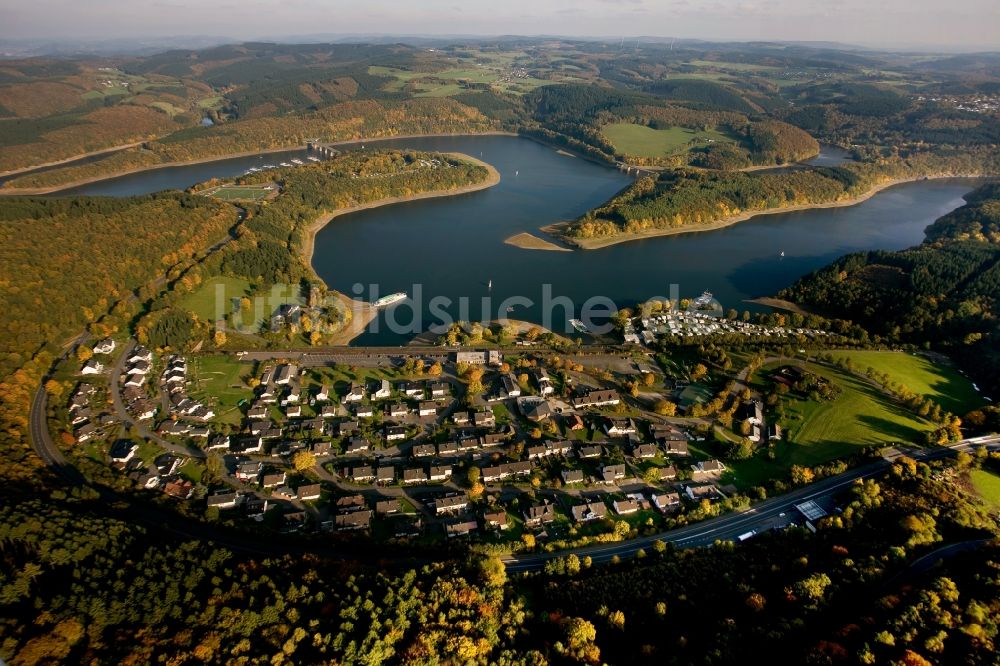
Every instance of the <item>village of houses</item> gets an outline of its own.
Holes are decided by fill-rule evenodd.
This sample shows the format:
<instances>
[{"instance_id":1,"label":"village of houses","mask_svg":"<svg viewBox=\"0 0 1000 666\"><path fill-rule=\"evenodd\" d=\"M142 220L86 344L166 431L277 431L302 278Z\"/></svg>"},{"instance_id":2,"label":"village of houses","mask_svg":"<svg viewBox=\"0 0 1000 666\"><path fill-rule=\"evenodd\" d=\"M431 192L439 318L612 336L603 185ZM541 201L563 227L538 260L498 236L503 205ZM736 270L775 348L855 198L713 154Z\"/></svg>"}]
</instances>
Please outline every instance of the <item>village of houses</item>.
<instances>
[{"instance_id":1,"label":"village of houses","mask_svg":"<svg viewBox=\"0 0 1000 666\"><path fill-rule=\"evenodd\" d=\"M255 370L235 420L221 421L211 396L202 396L191 371L199 356L155 355L131 341L121 346L108 340L99 342L79 373L84 376L68 401L68 418L77 442L106 441L107 462L145 491L203 505L211 519L254 521L279 532L364 533L380 538L439 537L507 538L530 530L536 539L609 530L618 519L649 526L726 496L735 489L723 484L724 463L690 450L698 438L677 419L666 419L649 412L621 409L624 398L616 385L581 375L558 387L543 362L511 369L500 350L400 353L377 362L395 368L397 379L378 378L373 370L364 381L325 381L328 360L301 355L298 360L275 359L243 364ZM219 475L197 479L180 471L193 460L202 465L211 457L223 462ZM467 401L461 371L481 367L484 392ZM747 402L743 410L756 438L762 437L760 403ZM403 364L438 368L417 378L403 378ZM619 355L619 365L643 372L659 371ZM131 428L132 438L113 437L123 423ZM141 456L141 445L152 449L156 457Z\"/></svg>"}]
</instances>

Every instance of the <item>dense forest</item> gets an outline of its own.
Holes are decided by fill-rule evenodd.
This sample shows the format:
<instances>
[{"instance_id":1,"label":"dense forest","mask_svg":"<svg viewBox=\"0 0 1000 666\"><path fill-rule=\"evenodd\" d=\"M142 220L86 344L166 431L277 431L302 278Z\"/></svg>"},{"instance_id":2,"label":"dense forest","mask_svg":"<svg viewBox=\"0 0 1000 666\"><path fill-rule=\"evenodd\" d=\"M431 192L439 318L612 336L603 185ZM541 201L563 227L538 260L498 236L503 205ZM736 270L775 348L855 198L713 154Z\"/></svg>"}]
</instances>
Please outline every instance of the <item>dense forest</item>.
<instances>
[{"instance_id":1,"label":"dense forest","mask_svg":"<svg viewBox=\"0 0 1000 666\"><path fill-rule=\"evenodd\" d=\"M10 664L71 663L269 663L676 664L730 664L750 654L781 654L783 663L994 663L1000 607L999 555L996 524L979 502L960 490L967 466L997 462L965 456L954 466L929 466L901 458L886 478L859 482L842 498L843 512L818 520L815 535L802 528L763 534L745 544L722 543L706 549L678 550L660 545L631 560L600 565L574 555L551 561L544 572L509 578L498 560L482 555L410 568L406 563L331 561L314 556L239 554L219 546L175 537L164 531L105 515L97 500L68 497L58 488L47 498L14 486L7 491L18 500L0 507L0 652ZM908 566L923 555L953 542L968 546L929 573Z\"/></svg>"},{"instance_id":2,"label":"dense forest","mask_svg":"<svg viewBox=\"0 0 1000 666\"><path fill-rule=\"evenodd\" d=\"M863 196L874 188L905 180L948 175L989 175L1000 173L998 158L990 151L968 151L943 155L927 152L885 159L872 163L852 163L834 167L754 172L698 172L675 170L641 178L625 192L571 224L566 233L570 238L587 239L639 233L651 230L701 226L747 214L790 207L845 202Z\"/></svg>"},{"instance_id":3,"label":"dense forest","mask_svg":"<svg viewBox=\"0 0 1000 666\"><path fill-rule=\"evenodd\" d=\"M416 99L407 101L389 102L365 101L340 103L311 113L281 118L265 117L226 124L215 128L192 128L158 141L148 142L141 148L122 151L90 163L14 178L4 185L19 188L49 188L100 176L164 164L304 145L308 140L339 141L418 134L483 132L496 129L497 125L476 110L449 99Z\"/></svg>"},{"instance_id":4,"label":"dense forest","mask_svg":"<svg viewBox=\"0 0 1000 666\"><path fill-rule=\"evenodd\" d=\"M1000 187L991 183L967 195L967 204L944 216L928 227L923 245L896 252L883 251L851 254L805 277L781 293L781 297L826 314L852 320L888 341L923 344L944 350L962 362L989 393L1000 389L1000 329L996 320L1000 307L1000 245L997 241L997 225L1000 220Z\"/></svg>"},{"instance_id":5,"label":"dense forest","mask_svg":"<svg viewBox=\"0 0 1000 666\"><path fill-rule=\"evenodd\" d=\"M237 179L240 184L265 184L275 181L281 192L273 201L249 207L247 220L240 226L238 238L218 252L187 270L138 322L137 330L140 340L177 349L206 337L213 322L199 322L194 314L180 308L179 301L206 280L217 275L240 277L250 281L253 290L265 290L275 284L295 285L313 278L312 270L301 255L301 248L317 219L338 210L374 202L430 192L447 192L490 181L491 172L486 167L443 154L406 151L348 152L320 164L271 172L262 172Z\"/></svg>"}]
</instances>

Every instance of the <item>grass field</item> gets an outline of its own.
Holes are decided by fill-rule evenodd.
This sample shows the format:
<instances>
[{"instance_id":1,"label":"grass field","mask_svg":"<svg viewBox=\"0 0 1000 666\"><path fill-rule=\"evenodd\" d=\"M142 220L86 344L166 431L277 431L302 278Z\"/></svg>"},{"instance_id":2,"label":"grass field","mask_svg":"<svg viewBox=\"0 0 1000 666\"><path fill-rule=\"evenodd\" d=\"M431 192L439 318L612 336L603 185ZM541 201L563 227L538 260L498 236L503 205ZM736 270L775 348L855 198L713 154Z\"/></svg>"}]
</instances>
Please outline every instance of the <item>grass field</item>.
<instances>
[{"instance_id":1,"label":"grass field","mask_svg":"<svg viewBox=\"0 0 1000 666\"><path fill-rule=\"evenodd\" d=\"M218 188L213 188L201 193L206 196L210 196L225 201L260 201L269 197L276 193L275 187L270 185L242 186L234 185L225 185Z\"/></svg>"},{"instance_id":2,"label":"grass field","mask_svg":"<svg viewBox=\"0 0 1000 666\"><path fill-rule=\"evenodd\" d=\"M244 279L229 277L214 277L204 283L196 290L181 300L179 307L184 310L193 312L203 321L212 322L223 317L232 310L231 300L248 294L250 283Z\"/></svg>"},{"instance_id":3,"label":"grass field","mask_svg":"<svg viewBox=\"0 0 1000 666\"><path fill-rule=\"evenodd\" d=\"M414 82L415 91L414 97L445 97L469 91L458 81L465 81L472 83L493 85L507 92L519 93L528 92L538 87L557 83L553 81L533 78L514 78L510 80L503 80L505 70L498 66L477 66L449 69L437 72L417 72L381 66L371 66L368 71L370 75L390 77L394 79L385 86L386 90L400 92L410 82L416 79L437 79L437 81L427 81L419 80Z\"/></svg>"},{"instance_id":4,"label":"grass field","mask_svg":"<svg viewBox=\"0 0 1000 666\"><path fill-rule=\"evenodd\" d=\"M972 470L969 474L970 481L978 494L995 510L1000 510L1000 475L987 470Z\"/></svg>"},{"instance_id":5,"label":"grass field","mask_svg":"<svg viewBox=\"0 0 1000 666\"><path fill-rule=\"evenodd\" d=\"M701 131L678 127L666 129L655 129L642 125L631 123L614 123L602 127L602 133L621 154L642 157L663 157L682 152L692 145L713 142L733 142L730 137L715 130Z\"/></svg>"},{"instance_id":6,"label":"grass field","mask_svg":"<svg viewBox=\"0 0 1000 666\"><path fill-rule=\"evenodd\" d=\"M827 402L817 402L790 395L783 398L785 440L776 444L776 457L772 461L758 455L747 461L733 463L734 481L740 487L755 486L771 478L786 476L792 465L812 466L857 453L864 447L902 442L922 442L922 435L931 425L897 404L869 383L841 370L806 363L806 369L828 379L842 390L835 400ZM754 383L756 387L769 391L769 383L761 378L776 366L766 366Z\"/></svg>"},{"instance_id":7,"label":"grass field","mask_svg":"<svg viewBox=\"0 0 1000 666\"><path fill-rule=\"evenodd\" d=\"M237 404L242 400L252 400L253 392L247 384L245 379L254 369L254 363L244 363L231 356L219 355L199 355L191 357L189 364L189 372L192 382L190 393L192 398L211 404L216 414L214 421L238 425L243 417Z\"/></svg>"},{"instance_id":8,"label":"grass field","mask_svg":"<svg viewBox=\"0 0 1000 666\"><path fill-rule=\"evenodd\" d=\"M849 358L862 373L869 367L881 373L886 373L895 381L928 398L940 405L942 409L961 416L985 404L984 400L975 389L969 380L952 367L941 363L934 363L926 357L898 352L866 351L845 351L832 354L838 358Z\"/></svg>"}]
</instances>

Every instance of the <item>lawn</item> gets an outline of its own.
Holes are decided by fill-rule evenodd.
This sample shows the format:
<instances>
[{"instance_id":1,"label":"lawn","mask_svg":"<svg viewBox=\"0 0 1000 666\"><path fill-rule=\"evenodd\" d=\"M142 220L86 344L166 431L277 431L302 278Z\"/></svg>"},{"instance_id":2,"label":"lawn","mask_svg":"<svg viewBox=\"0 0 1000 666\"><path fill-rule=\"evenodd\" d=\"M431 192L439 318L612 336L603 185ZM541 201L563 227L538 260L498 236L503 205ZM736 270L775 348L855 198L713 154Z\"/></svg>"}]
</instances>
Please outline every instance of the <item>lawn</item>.
<instances>
[{"instance_id":1,"label":"lawn","mask_svg":"<svg viewBox=\"0 0 1000 666\"><path fill-rule=\"evenodd\" d=\"M621 154L652 158L667 156L685 151L691 144L702 144L710 142L733 142L732 138L716 130L702 131L678 127L673 127L666 129L655 129L642 125L631 123L612 123L603 127L601 132Z\"/></svg>"},{"instance_id":2,"label":"lawn","mask_svg":"<svg viewBox=\"0 0 1000 666\"><path fill-rule=\"evenodd\" d=\"M904 442L923 443L923 434L931 425L897 404L869 383L842 370L806 363L806 370L825 377L841 388L841 392L834 400L821 402L803 399L792 394L783 398L784 417L779 420L785 431L785 440L776 444L775 460L769 460L760 454L747 461L733 463L734 483L743 488L761 484L771 478L786 476L792 465L813 466L851 455L868 446ZM765 375L776 366L768 366L757 377ZM759 377L755 385L762 383Z\"/></svg>"},{"instance_id":3,"label":"lawn","mask_svg":"<svg viewBox=\"0 0 1000 666\"><path fill-rule=\"evenodd\" d=\"M244 279L229 277L214 277L207 281L195 291L182 299L179 305L182 310L193 311L202 321L213 322L217 319L224 318L227 313L232 312L232 299L237 299L248 294L250 283Z\"/></svg>"},{"instance_id":4,"label":"lawn","mask_svg":"<svg viewBox=\"0 0 1000 666\"><path fill-rule=\"evenodd\" d=\"M951 366L941 363L935 363L923 356L900 352L878 351L843 351L832 354L837 358L849 358L855 365L857 370L863 372L870 367L881 373L886 373L895 381L911 390L932 400L940 405L942 409L961 416L986 404L983 399L975 389L970 381Z\"/></svg>"},{"instance_id":5,"label":"lawn","mask_svg":"<svg viewBox=\"0 0 1000 666\"><path fill-rule=\"evenodd\" d=\"M972 470L969 474L970 481L978 494L995 510L1000 510L1000 476L993 472L985 470Z\"/></svg>"},{"instance_id":6,"label":"lawn","mask_svg":"<svg viewBox=\"0 0 1000 666\"><path fill-rule=\"evenodd\" d=\"M214 421L238 425L242 419L242 413L238 406L240 400L253 400L253 392L244 379L249 376L253 370L253 364L240 362L234 356L221 355L194 355L189 360L189 373L192 383L189 394L195 399L204 401L211 405L216 413Z\"/></svg>"},{"instance_id":7,"label":"lawn","mask_svg":"<svg viewBox=\"0 0 1000 666\"><path fill-rule=\"evenodd\" d=\"M275 187L271 185L240 186L236 185L225 185L218 188L213 188L202 193L206 196L210 196L225 201L260 201L274 195L277 191Z\"/></svg>"}]
</instances>

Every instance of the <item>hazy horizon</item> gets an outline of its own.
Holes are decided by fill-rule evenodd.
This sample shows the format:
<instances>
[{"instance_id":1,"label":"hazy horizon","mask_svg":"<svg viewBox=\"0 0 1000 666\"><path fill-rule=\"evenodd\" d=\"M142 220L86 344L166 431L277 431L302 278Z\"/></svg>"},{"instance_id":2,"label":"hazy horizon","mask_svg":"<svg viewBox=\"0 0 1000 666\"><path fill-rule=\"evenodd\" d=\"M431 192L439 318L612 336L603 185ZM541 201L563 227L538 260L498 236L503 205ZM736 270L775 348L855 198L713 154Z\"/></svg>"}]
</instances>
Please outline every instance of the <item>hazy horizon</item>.
<instances>
[{"instance_id":1,"label":"hazy horizon","mask_svg":"<svg viewBox=\"0 0 1000 666\"><path fill-rule=\"evenodd\" d=\"M293 39L314 35L367 35L446 36L553 35L584 38L653 37L726 41L821 41L880 47L936 47L965 50L1000 48L1000 4L992 0L957 0L946 5L928 0L885 0L876 4L866 0L714 0L705 3L694 0L555 0L544 3L510 0L502 5L474 0L459 4L452 0L427 0L418 4L387 0L372 0L361 6L336 0L224 0L215 4L182 0L139 0L126 5L108 0L89 0L86 4L69 0L37 0L31 3L2 2L4 21L0 29L0 40L134 40L210 36L221 40Z\"/></svg>"}]
</instances>

